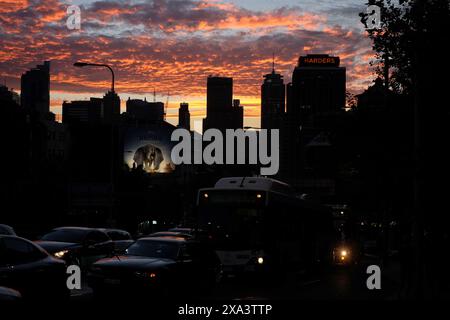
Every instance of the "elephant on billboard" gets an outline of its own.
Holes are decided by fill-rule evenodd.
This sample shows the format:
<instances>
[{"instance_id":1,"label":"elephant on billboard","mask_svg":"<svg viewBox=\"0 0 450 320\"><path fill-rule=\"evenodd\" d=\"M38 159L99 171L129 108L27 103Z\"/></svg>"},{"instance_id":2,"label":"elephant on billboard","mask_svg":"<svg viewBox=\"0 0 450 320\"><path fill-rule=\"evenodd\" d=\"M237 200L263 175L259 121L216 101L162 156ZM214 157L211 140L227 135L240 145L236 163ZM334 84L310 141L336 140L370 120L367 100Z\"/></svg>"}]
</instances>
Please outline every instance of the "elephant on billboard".
<instances>
[{"instance_id":1,"label":"elephant on billboard","mask_svg":"<svg viewBox=\"0 0 450 320\"><path fill-rule=\"evenodd\" d=\"M153 170L154 171L159 171L160 165L164 160L163 154L161 149L151 144L148 144L138 148L135 153L133 159L137 167L138 166L142 166L143 169L147 171ZM152 167L153 164L153 169Z\"/></svg>"}]
</instances>

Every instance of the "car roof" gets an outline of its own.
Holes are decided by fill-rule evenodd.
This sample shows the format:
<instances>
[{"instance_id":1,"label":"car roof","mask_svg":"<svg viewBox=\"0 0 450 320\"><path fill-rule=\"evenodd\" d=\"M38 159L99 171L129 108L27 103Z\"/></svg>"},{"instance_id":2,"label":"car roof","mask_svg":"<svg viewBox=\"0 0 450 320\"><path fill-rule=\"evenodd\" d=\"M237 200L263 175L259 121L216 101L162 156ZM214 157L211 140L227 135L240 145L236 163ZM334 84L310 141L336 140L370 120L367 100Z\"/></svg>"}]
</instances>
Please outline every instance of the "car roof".
<instances>
[{"instance_id":1,"label":"car roof","mask_svg":"<svg viewBox=\"0 0 450 320\"><path fill-rule=\"evenodd\" d=\"M85 227L60 227L52 229L52 231L65 230L71 230L88 231L101 231L101 229Z\"/></svg>"},{"instance_id":2,"label":"car roof","mask_svg":"<svg viewBox=\"0 0 450 320\"><path fill-rule=\"evenodd\" d=\"M175 227L168 230L171 231L175 231L173 230L182 231L192 231L193 229L194 228L180 227Z\"/></svg>"},{"instance_id":3,"label":"car roof","mask_svg":"<svg viewBox=\"0 0 450 320\"><path fill-rule=\"evenodd\" d=\"M184 235L189 236L189 234L181 233L183 232L171 231L160 231L148 235L149 237L152 236L152 237L160 235L169 235L173 236Z\"/></svg>"},{"instance_id":4,"label":"car roof","mask_svg":"<svg viewBox=\"0 0 450 320\"><path fill-rule=\"evenodd\" d=\"M188 242L186 238L174 236L168 236L160 237L156 236L158 237L144 237L137 240L140 241L152 241L169 242L180 243L184 243Z\"/></svg>"},{"instance_id":5,"label":"car roof","mask_svg":"<svg viewBox=\"0 0 450 320\"><path fill-rule=\"evenodd\" d=\"M24 239L13 235L10 235L0 234L0 238L9 238L20 239Z\"/></svg>"},{"instance_id":6,"label":"car roof","mask_svg":"<svg viewBox=\"0 0 450 320\"><path fill-rule=\"evenodd\" d=\"M5 224L0 224L0 228L9 229L7 230L12 230L14 229L10 226Z\"/></svg>"},{"instance_id":7,"label":"car roof","mask_svg":"<svg viewBox=\"0 0 450 320\"><path fill-rule=\"evenodd\" d=\"M118 232L125 233L129 234L129 232L125 230L121 229L107 228L99 228L95 230L99 230L107 233L108 232Z\"/></svg>"},{"instance_id":8,"label":"car roof","mask_svg":"<svg viewBox=\"0 0 450 320\"><path fill-rule=\"evenodd\" d=\"M0 230L1 230L5 231L11 235L16 235L16 233L14 229L10 226L5 224L0 224Z\"/></svg>"}]
</instances>

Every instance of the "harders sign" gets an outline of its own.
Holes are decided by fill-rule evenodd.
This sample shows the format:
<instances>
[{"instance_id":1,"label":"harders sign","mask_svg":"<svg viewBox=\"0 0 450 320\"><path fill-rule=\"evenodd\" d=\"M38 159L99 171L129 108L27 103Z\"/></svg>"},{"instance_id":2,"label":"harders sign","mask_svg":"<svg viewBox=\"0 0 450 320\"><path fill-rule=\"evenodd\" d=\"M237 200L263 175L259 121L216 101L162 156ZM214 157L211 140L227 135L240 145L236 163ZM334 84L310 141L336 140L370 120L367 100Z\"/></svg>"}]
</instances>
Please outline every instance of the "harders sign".
<instances>
[{"instance_id":1,"label":"harders sign","mask_svg":"<svg viewBox=\"0 0 450 320\"><path fill-rule=\"evenodd\" d=\"M340 61L339 57L335 57L327 55L308 55L306 56L300 56L299 61L299 65L300 67L313 66L329 66L338 67L340 62Z\"/></svg>"}]
</instances>

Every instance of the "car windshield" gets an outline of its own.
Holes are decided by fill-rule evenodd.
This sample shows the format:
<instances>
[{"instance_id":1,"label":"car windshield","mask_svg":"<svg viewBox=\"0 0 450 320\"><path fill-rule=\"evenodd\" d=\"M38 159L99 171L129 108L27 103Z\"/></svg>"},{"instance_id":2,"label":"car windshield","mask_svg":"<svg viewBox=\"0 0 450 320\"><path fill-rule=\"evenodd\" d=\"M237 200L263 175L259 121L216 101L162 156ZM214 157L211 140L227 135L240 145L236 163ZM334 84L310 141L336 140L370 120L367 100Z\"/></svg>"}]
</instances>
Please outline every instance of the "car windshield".
<instances>
[{"instance_id":1,"label":"car windshield","mask_svg":"<svg viewBox=\"0 0 450 320\"><path fill-rule=\"evenodd\" d=\"M8 226L4 225L0 225L0 234L5 235L15 235L15 234L12 229Z\"/></svg>"},{"instance_id":2,"label":"car windshield","mask_svg":"<svg viewBox=\"0 0 450 320\"><path fill-rule=\"evenodd\" d=\"M88 232L84 230L68 229L63 229L59 230L55 230L45 235L40 240L49 241L63 242L76 243L82 243L87 233Z\"/></svg>"},{"instance_id":3,"label":"car windshield","mask_svg":"<svg viewBox=\"0 0 450 320\"><path fill-rule=\"evenodd\" d=\"M162 258L175 260L178 256L179 244L174 242L164 241L141 240L130 246L126 251L126 255L132 255L149 257L156 258Z\"/></svg>"}]
</instances>

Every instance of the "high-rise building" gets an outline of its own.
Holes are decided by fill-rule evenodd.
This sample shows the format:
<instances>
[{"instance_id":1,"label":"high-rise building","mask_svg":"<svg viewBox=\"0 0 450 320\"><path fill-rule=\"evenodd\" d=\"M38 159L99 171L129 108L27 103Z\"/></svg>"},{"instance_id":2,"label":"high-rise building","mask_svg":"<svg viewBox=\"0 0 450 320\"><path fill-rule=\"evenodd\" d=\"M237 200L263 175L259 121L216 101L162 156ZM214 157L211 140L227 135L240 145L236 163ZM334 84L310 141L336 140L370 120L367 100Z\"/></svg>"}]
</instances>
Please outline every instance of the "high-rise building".
<instances>
[{"instance_id":1,"label":"high-rise building","mask_svg":"<svg viewBox=\"0 0 450 320\"><path fill-rule=\"evenodd\" d=\"M243 128L243 118L244 114L243 111L243 107L240 103L240 99L235 99L233 100L232 119L232 124L233 124L232 128L236 129L239 128Z\"/></svg>"},{"instance_id":2,"label":"high-rise building","mask_svg":"<svg viewBox=\"0 0 450 320\"><path fill-rule=\"evenodd\" d=\"M21 106L30 113L36 113L41 116L46 116L50 109L50 61L45 61L43 65L38 65L21 75Z\"/></svg>"},{"instance_id":3,"label":"high-rise building","mask_svg":"<svg viewBox=\"0 0 450 320\"><path fill-rule=\"evenodd\" d=\"M336 120L345 109L346 89L346 67L340 67L340 58L323 54L300 56L298 63L293 72L292 82L286 86L287 106L280 136L280 174L291 183L302 188L312 189L324 186L331 190L335 167L332 141L328 138L333 136L333 131L336 125ZM306 186L306 180L311 186Z\"/></svg>"},{"instance_id":4,"label":"high-rise building","mask_svg":"<svg viewBox=\"0 0 450 320\"><path fill-rule=\"evenodd\" d=\"M190 130L190 119L189 104L184 102L180 104L178 116L178 127L188 129L186 130Z\"/></svg>"},{"instance_id":5,"label":"high-rise building","mask_svg":"<svg viewBox=\"0 0 450 320\"><path fill-rule=\"evenodd\" d=\"M20 103L20 96L15 92L11 89L10 91L6 86L0 84L0 102L4 102L13 103L17 105L21 104Z\"/></svg>"},{"instance_id":6,"label":"high-rise building","mask_svg":"<svg viewBox=\"0 0 450 320\"><path fill-rule=\"evenodd\" d=\"M113 122L118 119L118 117L120 114L120 98L117 94L116 92L109 91L104 95L103 99L103 103L102 118L104 122L108 122L109 123Z\"/></svg>"},{"instance_id":7,"label":"high-rise building","mask_svg":"<svg viewBox=\"0 0 450 320\"><path fill-rule=\"evenodd\" d=\"M91 124L99 123L102 119L103 99L99 98L90 98L90 100L83 101L74 101L68 102L64 101L62 107L63 123L70 124L90 123Z\"/></svg>"},{"instance_id":8,"label":"high-rise building","mask_svg":"<svg viewBox=\"0 0 450 320\"><path fill-rule=\"evenodd\" d=\"M273 65L272 72L264 76L264 81L261 87L261 128L266 129L271 129L280 128L280 122L282 117L285 112L285 87L282 75L275 72L275 69Z\"/></svg>"},{"instance_id":9,"label":"high-rise building","mask_svg":"<svg viewBox=\"0 0 450 320\"><path fill-rule=\"evenodd\" d=\"M145 98L144 100L138 99L128 99L126 103L126 111L129 118L140 123L156 123L164 121L164 102L147 102Z\"/></svg>"},{"instance_id":10,"label":"high-rise building","mask_svg":"<svg viewBox=\"0 0 450 320\"><path fill-rule=\"evenodd\" d=\"M239 118L244 116L243 115L242 107L233 105L233 79L226 77L217 77L209 76L207 80L207 116L203 122L203 130L206 130L210 128L216 128L222 131L226 129L233 129L242 128L241 123L244 121Z\"/></svg>"},{"instance_id":11,"label":"high-rise building","mask_svg":"<svg viewBox=\"0 0 450 320\"><path fill-rule=\"evenodd\" d=\"M293 72L292 81L288 95L287 113L292 117L304 124L310 116L314 116L336 112L345 108L346 74L346 68L339 66L340 61L339 57L335 57L324 54L309 54L306 56L300 56L298 63Z\"/></svg>"}]
</instances>

